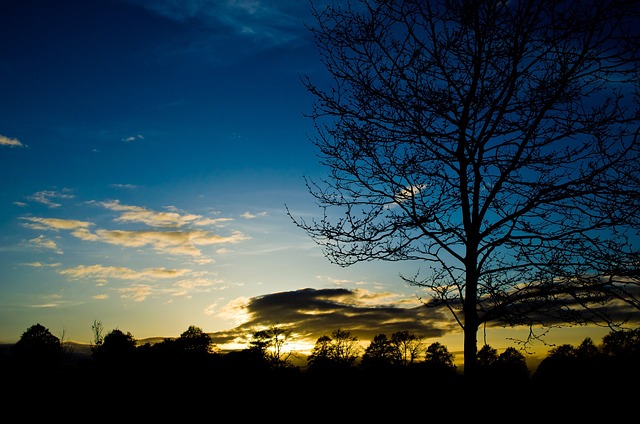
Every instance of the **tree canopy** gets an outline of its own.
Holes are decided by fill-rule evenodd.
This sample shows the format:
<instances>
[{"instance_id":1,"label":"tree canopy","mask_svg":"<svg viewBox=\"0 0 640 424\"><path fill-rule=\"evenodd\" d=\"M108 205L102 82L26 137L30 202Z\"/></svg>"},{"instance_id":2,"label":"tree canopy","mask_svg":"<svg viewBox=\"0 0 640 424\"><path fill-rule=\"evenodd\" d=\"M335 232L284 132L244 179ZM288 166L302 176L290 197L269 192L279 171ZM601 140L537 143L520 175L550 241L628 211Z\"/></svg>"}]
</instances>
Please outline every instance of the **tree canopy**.
<instances>
[{"instance_id":1,"label":"tree canopy","mask_svg":"<svg viewBox=\"0 0 640 424\"><path fill-rule=\"evenodd\" d=\"M211 339L211 336L204 332L201 328L191 324L186 331L182 333L177 341L183 351L192 354L201 354L199 355L210 353L213 348L213 343Z\"/></svg>"},{"instance_id":2,"label":"tree canopy","mask_svg":"<svg viewBox=\"0 0 640 424\"><path fill-rule=\"evenodd\" d=\"M133 335L129 332L125 332L116 328L107 333L100 344L96 344L93 348L92 353L93 358L99 363L105 365L115 367L131 363L137 348L137 343Z\"/></svg>"},{"instance_id":3,"label":"tree canopy","mask_svg":"<svg viewBox=\"0 0 640 424\"><path fill-rule=\"evenodd\" d=\"M51 333L49 329L39 323L37 323L28 328L21 336L17 343L14 344L11 349L12 356L17 360L18 364L31 368L31 371L38 372L43 369L54 369L62 363L64 352L60 339Z\"/></svg>"},{"instance_id":4,"label":"tree canopy","mask_svg":"<svg viewBox=\"0 0 640 424\"><path fill-rule=\"evenodd\" d=\"M330 336L324 335L318 338L307 360L310 371L318 372L323 371L334 371L338 370L343 371L350 368L355 365L360 353L361 348L358 344L358 338L352 335L351 331L340 329L333 330Z\"/></svg>"}]
</instances>

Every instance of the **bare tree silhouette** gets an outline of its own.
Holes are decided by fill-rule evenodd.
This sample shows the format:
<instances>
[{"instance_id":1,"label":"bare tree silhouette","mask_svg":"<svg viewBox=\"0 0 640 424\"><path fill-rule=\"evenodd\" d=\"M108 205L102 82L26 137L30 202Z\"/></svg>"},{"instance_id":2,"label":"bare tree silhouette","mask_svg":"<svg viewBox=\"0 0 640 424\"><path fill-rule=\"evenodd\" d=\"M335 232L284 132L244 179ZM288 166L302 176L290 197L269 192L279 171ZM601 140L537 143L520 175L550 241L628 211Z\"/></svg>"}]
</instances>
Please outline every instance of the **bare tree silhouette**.
<instances>
[{"instance_id":1,"label":"bare tree silhouette","mask_svg":"<svg viewBox=\"0 0 640 424\"><path fill-rule=\"evenodd\" d=\"M551 1L464 0L460 1L369 0L314 9L315 25L310 28L333 84L325 89L303 76L303 83L317 100L311 113L318 133L313 140L329 176L318 180L306 178L307 187L322 210L319 219L290 218L324 248L325 257L343 267L365 261L421 261L428 269L401 276L406 282L429 290L427 305L446 305L464 332L464 373L472 378L477 367L477 332L482 325L529 326L535 338L535 327L563 323L621 325L640 309L638 294L639 258L637 232L640 227L640 143L638 2L623 0Z\"/></svg>"}]
</instances>

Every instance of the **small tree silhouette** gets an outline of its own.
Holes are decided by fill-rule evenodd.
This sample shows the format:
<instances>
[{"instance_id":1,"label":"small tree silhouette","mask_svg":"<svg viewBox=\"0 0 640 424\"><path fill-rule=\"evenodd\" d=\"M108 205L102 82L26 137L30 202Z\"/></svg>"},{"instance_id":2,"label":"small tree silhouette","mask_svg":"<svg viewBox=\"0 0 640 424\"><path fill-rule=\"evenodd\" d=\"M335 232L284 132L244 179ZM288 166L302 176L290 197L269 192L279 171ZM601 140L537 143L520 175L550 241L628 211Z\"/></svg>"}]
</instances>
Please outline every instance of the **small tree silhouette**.
<instances>
[{"instance_id":1,"label":"small tree silhouette","mask_svg":"<svg viewBox=\"0 0 640 424\"><path fill-rule=\"evenodd\" d=\"M104 367L110 371L123 371L135 365L135 357L137 345L136 341L132 334L116 328L106 334L101 344L96 346L92 353L92 357L98 366Z\"/></svg>"},{"instance_id":2,"label":"small tree silhouette","mask_svg":"<svg viewBox=\"0 0 640 424\"><path fill-rule=\"evenodd\" d=\"M380 371L393 369L395 367L401 362L401 356L399 351L391 339L388 338L386 334L381 333L374 336L368 347L366 347L361 360L360 365L363 369Z\"/></svg>"},{"instance_id":3,"label":"small tree silhouette","mask_svg":"<svg viewBox=\"0 0 640 424\"><path fill-rule=\"evenodd\" d=\"M271 325L268 329L256 331L252 334L252 338L250 342L250 348L265 359L271 368L289 368L293 367L292 361L296 356L295 352L291 351L285 351L284 347L291 336L291 331L275 325Z\"/></svg>"},{"instance_id":4,"label":"small tree silhouette","mask_svg":"<svg viewBox=\"0 0 640 424\"><path fill-rule=\"evenodd\" d=\"M352 335L350 331L338 329L331 332L331 337L324 335L318 339L311 353L307 359L309 371L315 372L326 371L331 371L335 372L340 371L346 372L354 367L359 356L361 347L357 344L358 338Z\"/></svg>"},{"instance_id":5,"label":"small tree silhouette","mask_svg":"<svg viewBox=\"0 0 640 424\"><path fill-rule=\"evenodd\" d=\"M49 373L58 371L63 362L64 356L64 351L59 338L54 335L44 326L38 323L25 330L18 342L13 345L11 349L11 355L21 373L36 374Z\"/></svg>"},{"instance_id":6,"label":"small tree silhouette","mask_svg":"<svg viewBox=\"0 0 640 424\"><path fill-rule=\"evenodd\" d=\"M447 347L438 342L434 342L427 347L425 357L424 365L428 378L432 379L435 378L441 381L455 377L456 375L457 368L454 362L454 355L448 351Z\"/></svg>"},{"instance_id":7,"label":"small tree silhouette","mask_svg":"<svg viewBox=\"0 0 640 424\"><path fill-rule=\"evenodd\" d=\"M214 348L211 336L204 332L201 328L191 325L186 331L181 334L177 341L179 349L188 354L206 355L214 352Z\"/></svg>"}]
</instances>

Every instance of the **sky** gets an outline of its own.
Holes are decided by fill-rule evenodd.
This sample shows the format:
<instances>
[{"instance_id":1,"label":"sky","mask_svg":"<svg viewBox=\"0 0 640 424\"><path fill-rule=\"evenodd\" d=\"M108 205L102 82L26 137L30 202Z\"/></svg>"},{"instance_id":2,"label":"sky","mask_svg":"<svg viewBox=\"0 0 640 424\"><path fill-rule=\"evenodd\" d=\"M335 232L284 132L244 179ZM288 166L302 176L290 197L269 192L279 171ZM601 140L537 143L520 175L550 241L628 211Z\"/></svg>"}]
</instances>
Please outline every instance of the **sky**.
<instances>
[{"instance_id":1,"label":"sky","mask_svg":"<svg viewBox=\"0 0 640 424\"><path fill-rule=\"evenodd\" d=\"M313 122L305 116L314 100L299 78L307 74L315 83L329 82L306 24L312 24L307 2L298 0L0 0L0 173L3 183L0 193L0 343L13 343L31 326L39 322L63 340L92 343L94 321L100 321L107 332L115 328L130 333L137 339L176 337L193 325L206 331L219 348L242 348L247 336L272 324L290 327L298 350L310 349L318 337L345 328L364 341L378 334L407 330L432 342L439 341L455 353L461 353L462 333L447 311L421 307L423 292L404 283L398 274L413 275L421 264L371 262L343 268L328 262L321 250L286 214L287 206L295 217L313 217L320 213L304 183L304 176L317 177L326 172L319 164L310 138L314 133ZM577 344L587 335L599 342L605 330L570 334L558 329L550 338ZM512 346L513 331L493 330L485 341L496 348Z\"/></svg>"}]
</instances>

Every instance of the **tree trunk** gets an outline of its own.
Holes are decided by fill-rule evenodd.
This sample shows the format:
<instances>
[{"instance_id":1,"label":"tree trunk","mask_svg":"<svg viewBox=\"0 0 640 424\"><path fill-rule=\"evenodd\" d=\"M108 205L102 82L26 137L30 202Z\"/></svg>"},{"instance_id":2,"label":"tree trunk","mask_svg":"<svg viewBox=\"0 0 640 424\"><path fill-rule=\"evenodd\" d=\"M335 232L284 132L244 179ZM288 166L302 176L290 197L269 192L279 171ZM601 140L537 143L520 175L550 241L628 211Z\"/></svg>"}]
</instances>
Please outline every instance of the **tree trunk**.
<instances>
[{"instance_id":1,"label":"tree trunk","mask_svg":"<svg viewBox=\"0 0 640 424\"><path fill-rule=\"evenodd\" d=\"M477 311L477 292L478 276L476 264L477 253L468 251L466 261L466 280L464 304L463 306L464 314L464 372L465 382L473 383L477 375L477 333L479 326L479 319Z\"/></svg>"},{"instance_id":2,"label":"tree trunk","mask_svg":"<svg viewBox=\"0 0 640 424\"><path fill-rule=\"evenodd\" d=\"M472 382L477 375L477 360L476 356L477 350L477 332L479 326L477 322L478 321L477 316L469 320L469 316L465 314L464 341L464 372L465 380Z\"/></svg>"}]
</instances>

